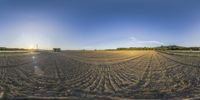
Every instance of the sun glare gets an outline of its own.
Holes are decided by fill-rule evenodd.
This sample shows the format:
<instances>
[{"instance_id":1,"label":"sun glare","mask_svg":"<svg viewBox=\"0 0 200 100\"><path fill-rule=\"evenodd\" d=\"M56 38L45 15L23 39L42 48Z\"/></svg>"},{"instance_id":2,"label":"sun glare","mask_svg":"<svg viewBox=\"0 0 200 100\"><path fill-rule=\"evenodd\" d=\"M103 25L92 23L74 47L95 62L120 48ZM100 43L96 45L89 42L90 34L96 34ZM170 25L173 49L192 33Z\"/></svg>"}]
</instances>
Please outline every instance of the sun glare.
<instances>
[{"instance_id":1,"label":"sun glare","mask_svg":"<svg viewBox=\"0 0 200 100\"><path fill-rule=\"evenodd\" d=\"M34 47L35 46L31 45L27 48L30 49L34 49Z\"/></svg>"}]
</instances>

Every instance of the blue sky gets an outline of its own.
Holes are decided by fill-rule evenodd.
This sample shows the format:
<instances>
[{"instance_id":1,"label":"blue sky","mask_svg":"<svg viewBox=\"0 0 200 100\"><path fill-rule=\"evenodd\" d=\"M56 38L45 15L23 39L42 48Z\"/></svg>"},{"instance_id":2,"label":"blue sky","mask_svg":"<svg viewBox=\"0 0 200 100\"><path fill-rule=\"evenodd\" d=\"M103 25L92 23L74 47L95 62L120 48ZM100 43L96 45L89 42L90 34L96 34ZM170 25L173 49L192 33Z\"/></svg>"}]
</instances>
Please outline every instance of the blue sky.
<instances>
[{"instance_id":1,"label":"blue sky","mask_svg":"<svg viewBox=\"0 0 200 100\"><path fill-rule=\"evenodd\" d=\"M200 1L196 0L161 0L137 0L0 0L0 46L12 47L33 48L37 43L41 49L50 49L53 47L60 47L64 49L102 49L122 47L145 47L143 46L152 47L162 45L169 45L173 44L185 46L200 46Z\"/></svg>"}]
</instances>

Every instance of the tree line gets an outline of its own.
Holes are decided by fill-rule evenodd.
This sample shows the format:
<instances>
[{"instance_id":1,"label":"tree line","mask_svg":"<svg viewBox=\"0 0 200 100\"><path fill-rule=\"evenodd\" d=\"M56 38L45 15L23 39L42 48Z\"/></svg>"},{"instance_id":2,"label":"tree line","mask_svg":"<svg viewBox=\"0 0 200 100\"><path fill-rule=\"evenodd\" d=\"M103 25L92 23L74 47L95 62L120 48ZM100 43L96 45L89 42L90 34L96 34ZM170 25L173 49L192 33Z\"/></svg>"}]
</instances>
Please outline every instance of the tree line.
<instances>
[{"instance_id":1,"label":"tree line","mask_svg":"<svg viewBox=\"0 0 200 100\"><path fill-rule=\"evenodd\" d=\"M115 50L189 50L196 51L200 51L200 47L186 47L174 45L168 45L170 46L166 46L152 47L136 47L122 48L118 48Z\"/></svg>"},{"instance_id":2,"label":"tree line","mask_svg":"<svg viewBox=\"0 0 200 100\"><path fill-rule=\"evenodd\" d=\"M22 50L26 50L28 49L20 48L12 48L0 47L0 51L11 51Z\"/></svg>"}]
</instances>

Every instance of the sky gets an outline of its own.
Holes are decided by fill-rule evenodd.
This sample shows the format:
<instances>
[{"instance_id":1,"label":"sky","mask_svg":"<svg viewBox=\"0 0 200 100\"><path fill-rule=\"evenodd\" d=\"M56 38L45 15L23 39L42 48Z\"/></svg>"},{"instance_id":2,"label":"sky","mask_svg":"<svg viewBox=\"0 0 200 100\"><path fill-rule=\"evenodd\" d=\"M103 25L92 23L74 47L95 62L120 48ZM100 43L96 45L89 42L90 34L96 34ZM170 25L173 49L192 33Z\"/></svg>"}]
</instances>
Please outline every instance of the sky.
<instances>
[{"instance_id":1,"label":"sky","mask_svg":"<svg viewBox=\"0 0 200 100\"><path fill-rule=\"evenodd\" d=\"M35 48L36 44L38 44L40 49L50 49L55 47L59 47L63 49L111 49L121 47L154 47L162 45L170 45L193 46L200 46L200 0L0 0L0 47L32 48Z\"/></svg>"}]
</instances>

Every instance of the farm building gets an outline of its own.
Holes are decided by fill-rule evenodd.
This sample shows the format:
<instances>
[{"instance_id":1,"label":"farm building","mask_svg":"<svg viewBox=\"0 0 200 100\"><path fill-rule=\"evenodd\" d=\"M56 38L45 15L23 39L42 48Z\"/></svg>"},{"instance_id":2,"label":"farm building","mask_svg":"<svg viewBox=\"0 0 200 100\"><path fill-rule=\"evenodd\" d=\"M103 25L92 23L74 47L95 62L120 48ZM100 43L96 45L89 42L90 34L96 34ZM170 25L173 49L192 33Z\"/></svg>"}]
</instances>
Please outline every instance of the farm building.
<instances>
[{"instance_id":1,"label":"farm building","mask_svg":"<svg viewBox=\"0 0 200 100\"><path fill-rule=\"evenodd\" d=\"M53 51L56 52L61 52L61 49L59 48L53 48Z\"/></svg>"}]
</instances>

